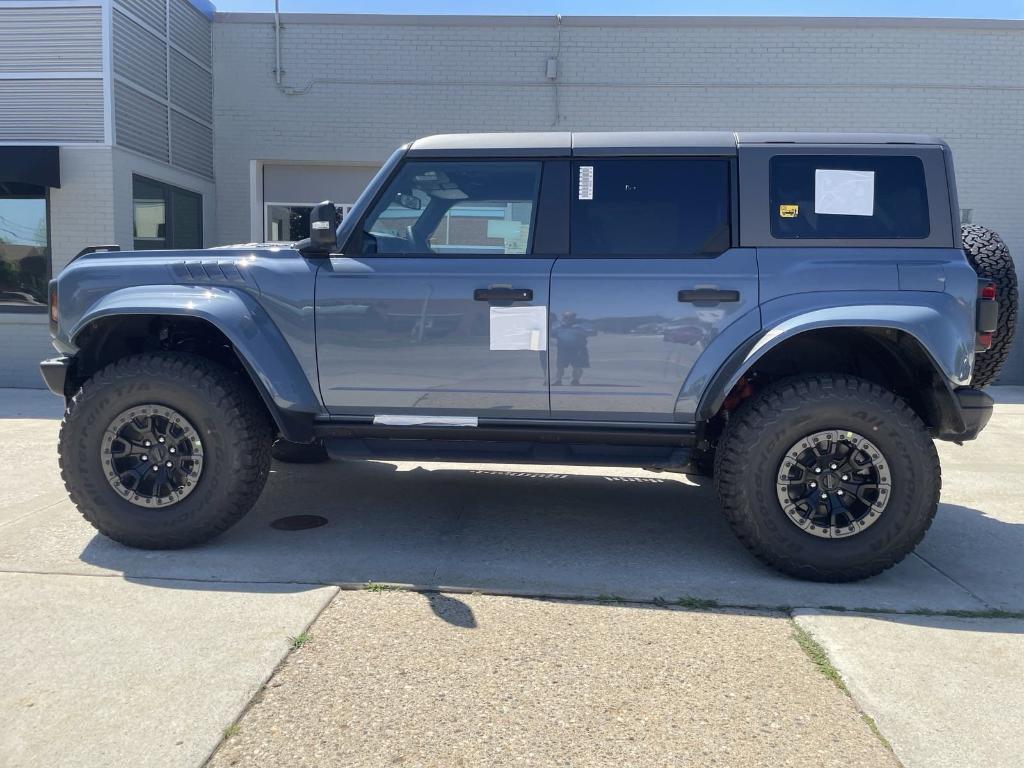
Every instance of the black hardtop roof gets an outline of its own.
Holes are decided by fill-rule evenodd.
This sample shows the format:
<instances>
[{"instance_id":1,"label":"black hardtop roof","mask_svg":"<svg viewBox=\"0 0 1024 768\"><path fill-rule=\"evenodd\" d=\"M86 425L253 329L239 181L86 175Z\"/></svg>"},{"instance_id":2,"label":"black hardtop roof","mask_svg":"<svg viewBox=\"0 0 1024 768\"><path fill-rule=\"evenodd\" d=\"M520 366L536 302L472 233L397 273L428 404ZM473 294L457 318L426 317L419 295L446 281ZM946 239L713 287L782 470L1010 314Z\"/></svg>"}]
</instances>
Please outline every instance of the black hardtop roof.
<instances>
[{"instance_id":1,"label":"black hardtop roof","mask_svg":"<svg viewBox=\"0 0 1024 768\"><path fill-rule=\"evenodd\" d=\"M518 156L590 156L614 154L688 154L730 155L736 153L737 147L747 145L780 144L815 145L873 145L894 144L917 145L943 145L944 141L927 135L884 133L741 132L711 131L610 131L606 132L527 132L440 134L417 139L409 145L409 154L425 156L501 155Z\"/></svg>"}]
</instances>

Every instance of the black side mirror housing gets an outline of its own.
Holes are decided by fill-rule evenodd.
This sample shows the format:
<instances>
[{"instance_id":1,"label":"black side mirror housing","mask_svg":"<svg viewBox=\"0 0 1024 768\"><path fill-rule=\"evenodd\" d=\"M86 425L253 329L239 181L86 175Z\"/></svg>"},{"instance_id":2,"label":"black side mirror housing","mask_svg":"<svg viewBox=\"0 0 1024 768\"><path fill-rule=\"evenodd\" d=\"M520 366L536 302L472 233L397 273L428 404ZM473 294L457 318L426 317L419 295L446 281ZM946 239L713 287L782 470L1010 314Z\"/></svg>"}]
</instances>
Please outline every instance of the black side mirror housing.
<instances>
[{"instance_id":1,"label":"black side mirror housing","mask_svg":"<svg viewBox=\"0 0 1024 768\"><path fill-rule=\"evenodd\" d=\"M308 250L320 254L328 254L336 249L336 233L337 221L335 205L330 201L324 201L314 206L310 214L310 240Z\"/></svg>"}]
</instances>

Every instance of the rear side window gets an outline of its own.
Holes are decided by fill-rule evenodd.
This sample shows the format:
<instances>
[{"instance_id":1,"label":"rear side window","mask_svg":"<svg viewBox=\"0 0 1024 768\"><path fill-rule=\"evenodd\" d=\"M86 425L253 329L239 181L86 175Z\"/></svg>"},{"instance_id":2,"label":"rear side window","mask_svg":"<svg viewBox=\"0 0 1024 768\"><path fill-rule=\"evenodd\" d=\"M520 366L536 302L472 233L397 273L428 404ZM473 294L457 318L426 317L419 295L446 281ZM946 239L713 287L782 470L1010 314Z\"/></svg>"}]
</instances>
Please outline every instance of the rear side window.
<instances>
[{"instance_id":1,"label":"rear side window","mask_svg":"<svg viewBox=\"0 0 1024 768\"><path fill-rule=\"evenodd\" d=\"M916 239L929 237L930 228L924 169L920 158L911 156L821 155L778 155L770 160L770 211L772 236L776 238L841 239Z\"/></svg>"},{"instance_id":2,"label":"rear side window","mask_svg":"<svg viewBox=\"0 0 1024 768\"><path fill-rule=\"evenodd\" d=\"M730 247L729 202L729 162L719 158L644 158L585 159L574 162L572 229L572 250L574 254L599 255L706 255L720 253Z\"/></svg>"}]
</instances>

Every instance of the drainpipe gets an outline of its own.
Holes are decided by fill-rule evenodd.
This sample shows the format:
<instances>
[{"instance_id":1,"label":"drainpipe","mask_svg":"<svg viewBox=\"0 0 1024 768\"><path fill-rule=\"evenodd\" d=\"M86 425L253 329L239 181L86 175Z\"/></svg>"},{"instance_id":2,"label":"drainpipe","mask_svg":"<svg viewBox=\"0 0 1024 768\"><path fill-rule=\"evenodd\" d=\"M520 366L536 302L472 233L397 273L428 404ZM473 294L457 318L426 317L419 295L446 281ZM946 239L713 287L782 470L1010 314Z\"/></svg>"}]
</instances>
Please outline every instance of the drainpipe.
<instances>
[{"instance_id":1,"label":"drainpipe","mask_svg":"<svg viewBox=\"0 0 1024 768\"><path fill-rule=\"evenodd\" d=\"M279 87L281 83L281 52L280 29L280 23L279 0L275 0L275 44L276 58L275 77L276 83Z\"/></svg>"}]
</instances>

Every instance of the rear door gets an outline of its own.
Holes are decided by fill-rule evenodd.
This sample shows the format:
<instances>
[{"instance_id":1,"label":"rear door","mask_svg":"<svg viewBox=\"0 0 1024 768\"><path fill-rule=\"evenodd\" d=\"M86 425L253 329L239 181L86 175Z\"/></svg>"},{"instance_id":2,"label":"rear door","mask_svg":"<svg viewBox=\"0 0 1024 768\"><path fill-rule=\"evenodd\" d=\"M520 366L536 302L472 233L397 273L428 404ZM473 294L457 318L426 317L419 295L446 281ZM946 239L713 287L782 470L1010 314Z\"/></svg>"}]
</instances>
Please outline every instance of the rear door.
<instances>
[{"instance_id":1,"label":"rear door","mask_svg":"<svg viewBox=\"0 0 1024 768\"><path fill-rule=\"evenodd\" d=\"M698 361L726 331L742 341L759 328L757 267L754 249L733 248L736 227L732 213L735 196L734 157L615 157L600 156L573 158L571 254L555 261L551 285L551 406L553 418L619 421L686 422L692 420L692 403L677 407L683 385L691 376L703 378Z\"/></svg>"},{"instance_id":2,"label":"rear door","mask_svg":"<svg viewBox=\"0 0 1024 768\"><path fill-rule=\"evenodd\" d=\"M362 255L331 258L318 272L315 303L317 350L321 394L333 414L542 418L548 416L546 307L553 256L534 256L543 238L537 237L546 161L526 158L472 159L425 158L405 159L361 224ZM567 160L562 160L561 196L567 185Z\"/></svg>"}]
</instances>

